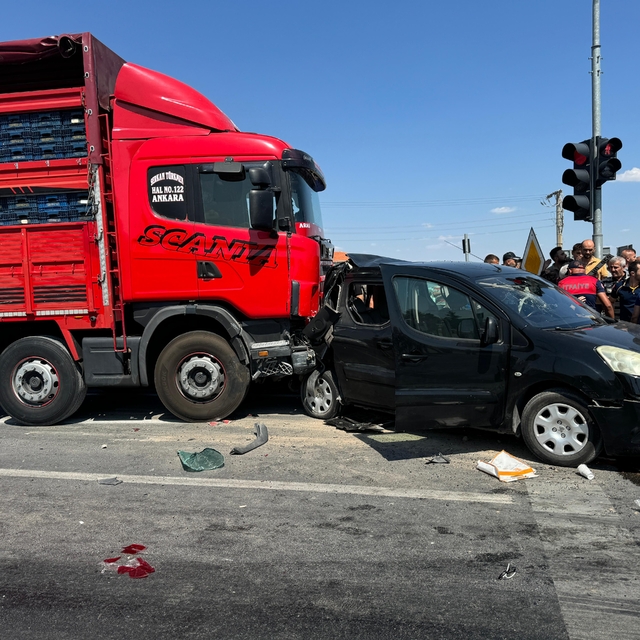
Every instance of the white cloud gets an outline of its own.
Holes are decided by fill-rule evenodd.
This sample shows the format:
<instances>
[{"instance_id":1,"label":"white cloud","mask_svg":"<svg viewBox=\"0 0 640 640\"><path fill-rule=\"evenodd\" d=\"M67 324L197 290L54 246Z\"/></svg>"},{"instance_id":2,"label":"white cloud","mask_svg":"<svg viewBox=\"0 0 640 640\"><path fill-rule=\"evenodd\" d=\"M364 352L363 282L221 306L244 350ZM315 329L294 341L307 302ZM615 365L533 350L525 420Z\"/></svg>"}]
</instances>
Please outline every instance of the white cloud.
<instances>
[{"instance_id":1,"label":"white cloud","mask_svg":"<svg viewBox=\"0 0 640 640\"><path fill-rule=\"evenodd\" d=\"M370 246L375 247L377 246L377 243L370 243Z\"/></svg>"},{"instance_id":2,"label":"white cloud","mask_svg":"<svg viewBox=\"0 0 640 640\"><path fill-rule=\"evenodd\" d=\"M498 207L491 210L491 213L500 214L506 214L511 213L516 211L516 207L509 207L503 206L505 207Z\"/></svg>"},{"instance_id":3,"label":"white cloud","mask_svg":"<svg viewBox=\"0 0 640 640\"><path fill-rule=\"evenodd\" d=\"M422 227L429 229L433 228L433 226L432 224L427 222L428 223L422 223Z\"/></svg>"},{"instance_id":4,"label":"white cloud","mask_svg":"<svg viewBox=\"0 0 640 640\"><path fill-rule=\"evenodd\" d=\"M640 182L640 168L635 167L620 174L616 178L617 181L632 182Z\"/></svg>"}]
</instances>

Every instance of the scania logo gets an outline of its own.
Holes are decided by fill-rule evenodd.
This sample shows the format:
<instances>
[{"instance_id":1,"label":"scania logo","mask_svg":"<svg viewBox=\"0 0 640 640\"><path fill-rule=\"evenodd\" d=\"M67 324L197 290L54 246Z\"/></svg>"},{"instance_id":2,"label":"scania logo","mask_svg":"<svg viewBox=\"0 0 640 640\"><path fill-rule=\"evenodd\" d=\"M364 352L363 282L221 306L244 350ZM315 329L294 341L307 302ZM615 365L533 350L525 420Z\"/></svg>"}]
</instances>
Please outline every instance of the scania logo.
<instances>
[{"instance_id":1,"label":"scania logo","mask_svg":"<svg viewBox=\"0 0 640 640\"><path fill-rule=\"evenodd\" d=\"M145 247L159 246L168 251L173 251L207 257L216 260L229 261L273 268L277 267L275 244L266 245L239 239L229 239L223 236L208 237L201 232L191 233L181 228L168 228L162 225L149 225L138 239L138 243Z\"/></svg>"}]
</instances>

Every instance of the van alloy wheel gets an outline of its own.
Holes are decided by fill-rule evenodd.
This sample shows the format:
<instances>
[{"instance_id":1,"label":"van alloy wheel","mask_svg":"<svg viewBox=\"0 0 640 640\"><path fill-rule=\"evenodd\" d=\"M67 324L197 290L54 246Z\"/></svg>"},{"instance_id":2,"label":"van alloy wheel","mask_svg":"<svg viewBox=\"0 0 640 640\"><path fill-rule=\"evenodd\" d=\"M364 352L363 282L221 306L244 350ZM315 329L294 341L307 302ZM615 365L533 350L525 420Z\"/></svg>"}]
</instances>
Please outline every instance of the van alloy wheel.
<instances>
[{"instance_id":1,"label":"van alloy wheel","mask_svg":"<svg viewBox=\"0 0 640 640\"><path fill-rule=\"evenodd\" d=\"M560 466L574 466L594 460L602 449L602 440L598 427L582 399L569 391L562 389L556 389L539 393L528 402L522 414L521 429L524 441L532 453L545 462Z\"/></svg>"},{"instance_id":2,"label":"van alloy wheel","mask_svg":"<svg viewBox=\"0 0 640 640\"><path fill-rule=\"evenodd\" d=\"M335 417L339 414L341 405L338 390L331 372L327 370L321 373L316 370L303 379L301 387L301 397L304 409L307 414L312 417L325 420Z\"/></svg>"},{"instance_id":3,"label":"van alloy wheel","mask_svg":"<svg viewBox=\"0 0 640 640\"><path fill-rule=\"evenodd\" d=\"M534 418L534 435L538 443L549 452L564 455L572 455L581 452L588 443L589 429L586 419L576 408L564 403L553 403L542 408Z\"/></svg>"}]
</instances>

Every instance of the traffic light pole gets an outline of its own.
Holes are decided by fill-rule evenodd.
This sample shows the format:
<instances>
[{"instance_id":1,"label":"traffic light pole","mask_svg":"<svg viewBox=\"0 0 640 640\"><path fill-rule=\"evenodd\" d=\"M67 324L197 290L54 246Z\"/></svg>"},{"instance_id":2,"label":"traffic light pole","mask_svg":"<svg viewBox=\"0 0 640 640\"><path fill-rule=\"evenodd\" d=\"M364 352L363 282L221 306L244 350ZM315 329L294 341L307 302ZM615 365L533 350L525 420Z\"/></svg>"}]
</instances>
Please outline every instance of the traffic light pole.
<instances>
[{"instance_id":1,"label":"traffic light pole","mask_svg":"<svg viewBox=\"0 0 640 640\"><path fill-rule=\"evenodd\" d=\"M593 0L593 36L591 54L592 67L591 71L592 79L592 142L591 175L591 197L593 229L593 240L595 247L595 255L601 258L603 247L601 189L595 183L596 171L599 161L598 155L599 151L597 143L601 135L601 98L600 79L601 71L600 64L601 60L600 41L600 0Z\"/></svg>"}]
</instances>

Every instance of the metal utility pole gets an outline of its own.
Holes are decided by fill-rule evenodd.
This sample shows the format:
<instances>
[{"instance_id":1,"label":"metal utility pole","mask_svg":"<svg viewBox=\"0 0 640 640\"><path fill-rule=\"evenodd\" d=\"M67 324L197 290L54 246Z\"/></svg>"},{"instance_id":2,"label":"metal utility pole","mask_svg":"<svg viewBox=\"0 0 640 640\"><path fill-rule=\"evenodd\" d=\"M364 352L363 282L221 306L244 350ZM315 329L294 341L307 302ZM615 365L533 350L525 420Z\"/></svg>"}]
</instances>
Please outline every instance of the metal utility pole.
<instances>
[{"instance_id":1,"label":"metal utility pole","mask_svg":"<svg viewBox=\"0 0 640 640\"><path fill-rule=\"evenodd\" d=\"M546 196L545 200L549 201L553 197L555 197L556 215L556 245L562 247L563 239L563 208L562 204L563 200L562 194L562 190L557 190Z\"/></svg>"},{"instance_id":2,"label":"metal utility pole","mask_svg":"<svg viewBox=\"0 0 640 640\"><path fill-rule=\"evenodd\" d=\"M601 61L600 40L600 0L593 0L593 35L591 52L592 100L592 167L598 167L598 146L597 142L601 134L601 95L600 82L601 70L600 65ZM592 238L595 246L595 255L602 256L603 240L602 228L601 189L595 184L591 184L591 192L593 196L593 210L592 214L593 226L593 234ZM594 169L591 173L593 183L596 173Z\"/></svg>"},{"instance_id":3,"label":"metal utility pole","mask_svg":"<svg viewBox=\"0 0 640 640\"><path fill-rule=\"evenodd\" d=\"M463 242L463 250L465 257L465 261L467 262L469 261L470 247L470 242L468 236L465 232Z\"/></svg>"}]
</instances>

